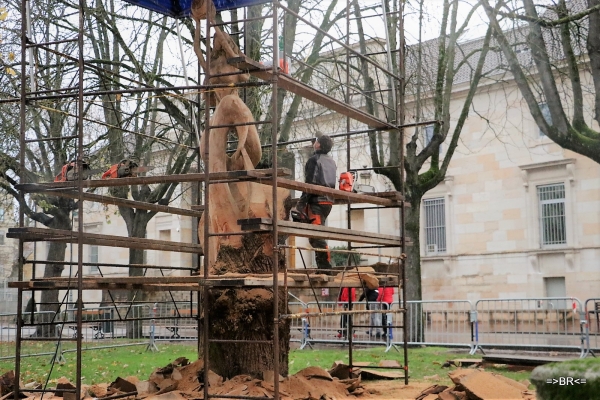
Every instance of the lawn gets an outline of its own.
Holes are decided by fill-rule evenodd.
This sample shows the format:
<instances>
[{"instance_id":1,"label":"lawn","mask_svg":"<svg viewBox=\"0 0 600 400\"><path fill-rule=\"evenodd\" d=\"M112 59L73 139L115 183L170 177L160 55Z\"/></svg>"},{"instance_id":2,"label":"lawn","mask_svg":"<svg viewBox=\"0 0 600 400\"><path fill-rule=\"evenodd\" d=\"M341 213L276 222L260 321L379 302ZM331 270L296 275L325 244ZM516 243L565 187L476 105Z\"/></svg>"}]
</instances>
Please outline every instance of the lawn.
<instances>
[{"instance_id":1,"label":"lawn","mask_svg":"<svg viewBox=\"0 0 600 400\"><path fill-rule=\"evenodd\" d=\"M178 357L186 357L193 361L196 357L196 344L160 344L158 352L148 352L145 345L91 350L82 352L82 380L84 384L103 383L110 383L118 377L136 376L142 380L146 379L155 368L164 366ZM449 369L440 367L445 361L460 358L479 358L475 356L471 356L465 351L459 352L439 347L409 348L409 371L411 379L420 381L429 380L436 383L450 384L447 374ZM326 347L313 350L291 350L289 360L290 375L309 366L320 366L328 370L336 360L348 362L348 349ZM50 356L24 357L21 366L22 381L26 383L34 381L42 383L47 379L51 369ZM377 348L355 349L353 355L353 362L369 361L375 364L382 360L397 360L402 364L401 353L392 350L386 354L381 346ZM75 352L65 353L65 361L54 365L50 375L51 381L63 376L73 380L75 375ZM513 379L520 380L529 378L529 372L511 372L504 368L486 368L487 371L496 372ZM0 360L0 373L14 369L14 360ZM426 378L435 376L440 378Z\"/></svg>"}]
</instances>

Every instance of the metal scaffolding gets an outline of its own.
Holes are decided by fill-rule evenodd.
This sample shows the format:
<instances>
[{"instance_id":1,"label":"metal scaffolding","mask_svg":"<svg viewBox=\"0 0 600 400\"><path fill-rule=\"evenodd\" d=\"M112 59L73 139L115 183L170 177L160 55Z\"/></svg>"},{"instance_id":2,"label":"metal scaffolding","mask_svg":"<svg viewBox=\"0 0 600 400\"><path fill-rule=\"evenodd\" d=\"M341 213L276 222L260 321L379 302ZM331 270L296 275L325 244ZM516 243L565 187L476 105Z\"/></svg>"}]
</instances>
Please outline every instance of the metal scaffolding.
<instances>
[{"instance_id":1,"label":"metal scaffolding","mask_svg":"<svg viewBox=\"0 0 600 400\"><path fill-rule=\"evenodd\" d=\"M242 234L260 233L272 235L272 242L277 244L281 235L305 237L319 237L346 242L352 251L351 243L367 244L353 249L393 247L398 248L397 269L393 272L377 274L384 286L396 286L403 306L397 311L403 318L393 327L403 330L403 361L404 381L408 383L406 304L404 267L405 263L404 198L402 193L392 192L366 194L347 192L299 182L286 178L290 171L279 167L276 148L287 143L278 143L277 92L284 89L347 117L345 137L367 133L394 131L402 140L404 76L391 73L391 65L383 67L351 47L349 33L343 42L275 0L272 4L271 14L264 18L272 18L273 66L265 66L245 56L228 59L229 64L259 79L255 82L233 85L239 88L269 85L272 93L270 114L274 120L257 122L271 124L271 169L246 171L214 172L209 170L208 136L204 156L204 172L87 181L81 172L73 182L31 183L24 171L19 178L19 202L24 205L26 193L36 193L76 200L78 205L78 225L75 231L30 227L26 225L22 206L19 215L19 227L10 230L8 236L19 240L19 277L11 286L18 288L18 319L17 323L15 379L19 381L22 342L31 339L21 336L24 291L75 289L77 294L74 311L76 332L83 332L83 292L87 290L122 290L179 291L192 293L198 292L199 314L210 308L209 293L214 289L262 287L272 289L274 322L272 347L275 376L280 372L279 338L278 321L306 316L333 315L329 313L290 314L279 306L279 288L311 289L357 287L356 283L344 281L343 274L358 269L353 266L342 268L342 282L326 276L315 274L316 270L278 270L280 251L298 248L292 245L275 245L272 258L273 274L256 277L210 275L208 239L217 235L209 230L209 218L205 218L203 245L153 239L133 238L84 232L84 202L94 202L198 218L204 213L210 216L209 197L212 184L228 182L254 182L272 187L272 219L241 220ZM346 53L346 81L344 102L296 80L277 67L279 27L286 15L294 17L332 40ZM197 254L204 252L204 267L201 275L176 277L91 277L84 274L83 248L83 244ZM20 134L20 171L26 170L25 150L32 139L27 139L27 111L31 104L52 98L75 98L77 102L77 134L60 140L77 140L77 170L84 171L84 98L100 93L84 91L84 1L79 2L79 31L76 40L79 55L70 57L77 63L78 86L58 95L27 88L27 48L45 47L49 43L31 43L25 22L28 18L29 0L22 0L21 59ZM337 204L346 204L348 227L344 229L324 226L308 225L278 219L278 187L335 197ZM391 123L352 105L351 97L355 94L350 85L350 57L359 59L384 73L392 81L393 119ZM90 193L85 189L133 185L145 185L164 182L204 184L203 203L186 209ZM398 234L391 235L353 230L351 224L351 213L370 207L397 208L400 227ZM78 249L76 262L59 261L53 262L41 259L25 260L23 243L40 241L72 243ZM76 265L76 276L54 278L35 277L36 264ZM61 341L70 340L76 342L76 362L75 393L81 392L82 334L66 340L60 333L55 337L39 338L35 340ZM205 311L202 326L198 320L198 334L205 365L210 365L209 344L221 339L210 337L208 315ZM161 90L167 93L175 88L140 87L110 92L114 94ZM164 270L166 266L115 264L104 263L97 266L154 269ZM351 302L349 310L334 313L348 316L350 333L354 327L352 316L369 312L353 311ZM226 85L206 85L176 87L196 91L213 90ZM206 59L210 64L210 29L219 24L211 25L207 16ZM388 39L387 54L390 63L392 53L398 53L402 72L403 40L398 49L390 49ZM27 262L33 265L32 280L24 280L23 267ZM204 108L205 133L210 130L211 107ZM351 131L351 121L358 121L369 126L367 130ZM353 368L353 343L351 333L348 338L349 364ZM347 146L347 170L353 169L349 140ZM274 379L275 398L279 398L279 381ZM346 15L348 33L350 29L350 1ZM216 397L209 394L208 385L204 385L204 398ZM211 77L207 67L204 81L209 83ZM135 321L141 318L129 317L126 313L124 321ZM204 368L204 382L208 382L208 368ZM245 18L235 22L248 22L253 18ZM179 269L191 272L192 268L183 267ZM383 3L383 17L388 14ZM59 324L53 318L48 324ZM354 204L370 204L354 208ZM15 398L20 396L16 387ZM400 153L400 166L404 162Z\"/></svg>"}]
</instances>

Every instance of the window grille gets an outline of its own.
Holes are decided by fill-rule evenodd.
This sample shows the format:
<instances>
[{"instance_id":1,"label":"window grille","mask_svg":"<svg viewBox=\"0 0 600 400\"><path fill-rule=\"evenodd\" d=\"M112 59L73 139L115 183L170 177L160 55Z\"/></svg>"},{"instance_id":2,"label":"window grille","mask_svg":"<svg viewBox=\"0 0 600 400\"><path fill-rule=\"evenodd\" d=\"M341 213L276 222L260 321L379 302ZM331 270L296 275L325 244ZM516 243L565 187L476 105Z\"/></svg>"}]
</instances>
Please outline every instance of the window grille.
<instances>
[{"instance_id":1,"label":"window grille","mask_svg":"<svg viewBox=\"0 0 600 400\"><path fill-rule=\"evenodd\" d=\"M437 198L424 200L425 218L426 253L437 253L446 251L446 238L445 215L445 198Z\"/></svg>"},{"instance_id":2,"label":"window grille","mask_svg":"<svg viewBox=\"0 0 600 400\"><path fill-rule=\"evenodd\" d=\"M551 245L566 244L565 202L565 189L564 184L552 184L552 185L537 186L539 205L540 227L540 236L542 246Z\"/></svg>"}]
</instances>

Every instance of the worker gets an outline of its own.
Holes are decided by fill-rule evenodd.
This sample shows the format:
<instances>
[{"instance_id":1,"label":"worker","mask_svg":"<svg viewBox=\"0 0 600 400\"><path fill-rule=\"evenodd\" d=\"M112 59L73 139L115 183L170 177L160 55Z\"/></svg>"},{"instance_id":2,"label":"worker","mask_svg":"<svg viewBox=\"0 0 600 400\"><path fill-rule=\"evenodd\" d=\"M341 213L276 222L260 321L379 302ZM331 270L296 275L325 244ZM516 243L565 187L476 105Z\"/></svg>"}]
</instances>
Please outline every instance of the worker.
<instances>
[{"instance_id":1,"label":"worker","mask_svg":"<svg viewBox=\"0 0 600 400\"><path fill-rule=\"evenodd\" d=\"M337 180L337 169L336 164L332 157L328 154L332 148L333 142L329 136L325 135L318 135L318 137L313 139L314 154L307 161L305 167L305 182L311 184L334 188ZM303 192L296 207L298 211L307 215L311 224L320 225L324 225L327 217L331 211L333 203L333 198L329 196L316 195ZM331 274L331 257L326 240L314 238L310 238L309 242L314 249L326 249L327 251L320 251L316 252L316 256L317 268L328 274Z\"/></svg>"},{"instance_id":2,"label":"worker","mask_svg":"<svg viewBox=\"0 0 600 400\"><path fill-rule=\"evenodd\" d=\"M338 305L343 306L343 310L346 311L349 309L349 305L356 302L356 288L342 288L339 294L338 299ZM341 315L340 328L337 337L347 339L347 328L349 317L349 315ZM348 294L350 290L350 295Z\"/></svg>"},{"instance_id":3,"label":"worker","mask_svg":"<svg viewBox=\"0 0 600 400\"><path fill-rule=\"evenodd\" d=\"M366 287L358 300L361 301L366 298L367 304L367 309L372 311L376 310L380 310L380 304L377 300L379 297L379 290ZM371 339L374 335L377 340L381 338L381 313L370 313L370 328L367 333Z\"/></svg>"},{"instance_id":4,"label":"worker","mask_svg":"<svg viewBox=\"0 0 600 400\"><path fill-rule=\"evenodd\" d=\"M394 291L394 287L379 287L379 295L377 300L380 304L380 309L385 311L391 309L391 304L393 303ZM388 333L388 322L392 323L391 322L391 314L383 313L382 315L383 337L386 337Z\"/></svg>"}]
</instances>

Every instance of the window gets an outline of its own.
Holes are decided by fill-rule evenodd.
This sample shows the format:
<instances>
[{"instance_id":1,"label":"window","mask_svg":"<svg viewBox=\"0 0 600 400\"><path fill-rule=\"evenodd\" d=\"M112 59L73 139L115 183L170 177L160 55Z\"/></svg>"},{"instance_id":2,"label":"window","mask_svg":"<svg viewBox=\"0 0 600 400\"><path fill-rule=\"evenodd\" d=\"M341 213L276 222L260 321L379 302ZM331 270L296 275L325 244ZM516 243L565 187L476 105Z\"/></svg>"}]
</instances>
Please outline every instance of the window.
<instances>
[{"instance_id":1,"label":"window","mask_svg":"<svg viewBox=\"0 0 600 400\"><path fill-rule=\"evenodd\" d=\"M159 251L158 254L158 264L161 266L170 266L171 264L171 252L169 251ZM159 239L162 241L171 241L171 231L170 229L168 230L159 230Z\"/></svg>"},{"instance_id":2,"label":"window","mask_svg":"<svg viewBox=\"0 0 600 400\"><path fill-rule=\"evenodd\" d=\"M5 211L4 209L0 209L0 222L4 222L5 218Z\"/></svg>"},{"instance_id":3,"label":"window","mask_svg":"<svg viewBox=\"0 0 600 400\"><path fill-rule=\"evenodd\" d=\"M538 186L537 188L539 203L540 233L541 245L544 246L566 244L565 202L565 189L564 184L557 184Z\"/></svg>"},{"instance_id":4,"label":"window","mask_svg":"<svg viewBox=\"0 0 600 400\"><path fill-rule=\"evenodd\" d=\"M433 124L425 126L425 146L428 146L431 141L433 137L434 131L434 125Z\"/></svg>"},{"instance_id":5,"label":"window","mask_svg":"<svg viewBox=\"0 0 600 400\"><path fill-rule=\"evenodd\" d=\"M445 202L444 198L437 198L424 200L425 218L426 254L437 253L446 251L446 240L445 217Z\"/></svg>"},{"instance_id":6,"label":"window","mask_svg":"<svg viewBox=\"0 0 600 400\"><path fill-rule=\"evenodd\" d=\"M541 112L546 122L550 125L552 125L552 120L550 112L547 103L540 103L539 106ZM546 136L546 134L540 127L539 129L539 137L541 138Z\"/></svg>"},{"instance_id":7,"label":"window","mask_svg":"<svg viewBox=\"0 0 600 400\"><path fill-rule=\"evenodd\" d=\"M425 126L425 146L428 146L433 138L435 125L434 124L430 124L430 125ZM440 144L439 149L439 153L443 152L442 151L442 144Z\"/></svg>"},{"instance_id":8,"label":"window","mask_svg":"<svg viewBox=\"0 0 600 400\"><path fill-rule=\"evenodd\" d=\"M90 255L89 259L90 259L89 263L98 263L99 259L98 252L98 246L94 245L90 246ZM99 267L96 265L94 265L90 267L90 273L93 274L98 274L99 272Z\"/></svg>"},{"instance_id":9,"label":"window","mask_svg":"<svg viewBox=\"0 0 600 400\"><path fill-rule=\"evenodd\" d=\"M4 245L5 243L5 231L0 231L0 245Z\"/></svg>"}]
</instances>

